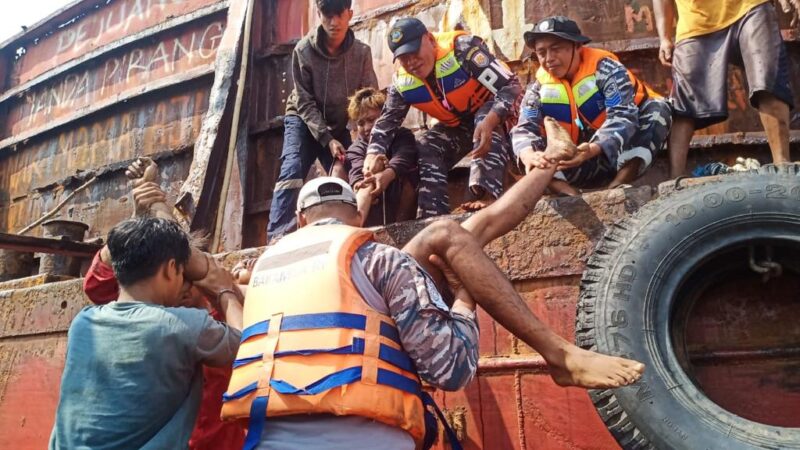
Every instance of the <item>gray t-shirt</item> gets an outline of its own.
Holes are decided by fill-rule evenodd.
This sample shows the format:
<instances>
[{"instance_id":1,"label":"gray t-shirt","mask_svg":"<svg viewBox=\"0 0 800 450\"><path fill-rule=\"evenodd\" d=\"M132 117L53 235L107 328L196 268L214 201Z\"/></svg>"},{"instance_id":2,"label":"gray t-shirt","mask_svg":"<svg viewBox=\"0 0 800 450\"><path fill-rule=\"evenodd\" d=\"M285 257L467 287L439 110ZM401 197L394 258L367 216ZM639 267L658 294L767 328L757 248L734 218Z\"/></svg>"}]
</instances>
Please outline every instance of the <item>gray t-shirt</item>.
<instances>
[{"instance_id":1,"label":"gray t-shirt","mask_svg":"<svg viewBox=\"0 0 800 450\"><path fill-rule=\"evenodd\" d=\"M113 302L107 305L85 307L74 319L69 329L66 362L62 378L60 399L50 442L49 449L174 449L187 448L200 404L202 384L202 364L220 367L232 365L242 333L214 319L204 310L184 307L176 308L136 302Z\"/></svg>"}]
</instances>

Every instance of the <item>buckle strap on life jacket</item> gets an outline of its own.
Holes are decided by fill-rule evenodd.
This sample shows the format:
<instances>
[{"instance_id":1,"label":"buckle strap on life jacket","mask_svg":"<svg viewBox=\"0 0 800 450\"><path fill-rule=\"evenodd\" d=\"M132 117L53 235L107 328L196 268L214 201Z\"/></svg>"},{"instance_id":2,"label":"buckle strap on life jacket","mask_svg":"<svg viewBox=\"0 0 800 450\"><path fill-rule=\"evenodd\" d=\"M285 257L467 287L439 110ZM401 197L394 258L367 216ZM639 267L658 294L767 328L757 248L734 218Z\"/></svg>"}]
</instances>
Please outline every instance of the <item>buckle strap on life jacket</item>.
<instances>
[{"instance_id":1,"label":"buckle strap on life jacket","mask_svg":"<svg viewBox=\"0 0 800 450\"><path fill-rule=\"evenodd\" d=\"M355 337L352 344L336 348L320 349L308 349L279 351L274 353L274 358L278 358L290 356L307 356L321 354L356 355L365 353L365 339ZM381 343L377 358L407 372L415 373L416 371L414 363L406 353ZM234 369L257 361L262 359L263 354L257 354L249 357L235 360L233 364Z\"/></svg>"},{"instance_id":2,"label":"buckle strap on life jacket","mask_svg":"<svg viewBox=\"0 0 800 450\"><path fill-rule=\"evenodd\" d=\"M257 448L260 442L265 422L269 396L263 396L261 397L256 397L251 404L249 424L245 442L243 446L243 450L253 450Z\"/></svg>"},{"instance_id":3,"label":"buckle strap on life jacket","mask_svg":"<svg viewBox=\"0 0 800 450\"><path fill-rule=\"evenodd\" d=\"M289 316L284 316L281 323L280 332L312 329L331 328L343 328L361 330L365 330L367 322L366 316L358 314L335 312L337 313L318 313ZM254 336L266 334L269 328L269 320L265 320L254 324L244 329L242 332L241 343ZM397 328L386 322L381 322L380 327L380 334L402 346Z\"/></svg>"},{"instance_id":4,"label":"buckle strap on life jacket","mask_svg":"<svg viewBox=\"0 0 800 450\"><path fill-rule=\"evenodd\" d=\"M426 421L426 432L423 447L426 450L431 448L435 442L438 432L436 425L436 418L429 412L432 408L440 422L441 422L452 450L462 450L462 447L454 431L438 406L430 394L423 391L421 397L425 409Z\"/></svg>"},{"instance_id":5,"label":"buckle strap on life jacket","mask_svg":"<svg viewBox=\"0 0 800 450\"><path fill-rule=\"evenodd\" d=\"M362 375L362 367L355 366L325 376L303 387L297 387L282 380L270 379L270 387L274 392L287 395L315 395L332 389L359 381ZM378 369L377 384L392 387L413 395L419 395L421 390L420 383L416 380L394 372L383 369ZM223 401L227 402L245 397L258 389L258 383L254 382L231 394L223 393Z\"/></svg>"},{"instance_id":6,"label":"buckle strap on life jacket","mask_svg":"<svg viewBox=\"0 0 800 450\"><path fill-rule=\"evenodd\" d=\"M431 396L426 392L422 391L417 381L392 372L379 369L378 374L378 384L382 384L396 388L412 394L420 396L425 409L426 429L423 449L431 449L437 437L437 430L436 417L431 413L432 409L440 421L453 450L463 450L456 435ZM298 395L313 395L323 392L328 389L357 381L361 375L361 367L353 367L325 377L303 388L298 388L287 383L276 380L271 381L273 390L280 393ZM269 396L263 396L254 398L251 408L247 436L243 449L248 450L254 450L260 442L266 418ZM230 397L240 398L254 391L256 388L255 384L244 388Z\"/></svg>"},{"instance_id":7,"label":"buckle strap on life jacket","mask_svg":"<svg viewBox=\"0 0 800 450\"><path fill-rule=\"evenodd\" d=\"M362 373L362 367L352 367L329 375L304 387L299 388L281 380L270 380L270 386L272 391L282 394L291 395L315 395L337 387L353 383L361 379ZM247 450L255 449L260 441L266 419L269 396L257 396L251 405L249 423L246 441L243 448ZM422 396L423 392L418 381L393 372L378 368L377 383L398 389L413 395ZM230 395L224 393L223 402L243 397L257 390L259 384L255 382Z\"/></svg>"}]
</instances>

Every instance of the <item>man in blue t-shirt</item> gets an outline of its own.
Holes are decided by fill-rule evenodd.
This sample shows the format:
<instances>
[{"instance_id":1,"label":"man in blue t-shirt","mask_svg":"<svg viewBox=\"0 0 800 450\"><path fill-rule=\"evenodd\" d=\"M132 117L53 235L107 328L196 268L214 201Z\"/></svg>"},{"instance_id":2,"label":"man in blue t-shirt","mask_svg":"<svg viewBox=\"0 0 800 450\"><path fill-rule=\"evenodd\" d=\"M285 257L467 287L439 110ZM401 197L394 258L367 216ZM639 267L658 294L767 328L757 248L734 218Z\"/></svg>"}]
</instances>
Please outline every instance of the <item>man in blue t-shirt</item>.
<instances>
[{"instance_id":1,"label":"man in blue t-shirt","mask_svg":"<svg viewBox=\"0 0 800 450\"><path fill-rule=\"evenodd\" d=\"M225 315L227 324L215 320L203 309L186 307L191 286L184 278L184 269L190 254L189 239L175 222L158 218L137 218L119 224L108 234L108 245L115 275L120 285L119 299L106 305L85 307L74 319L69 329L66 361L62 379L60 398L49 449L91 448L96 449L172 449L187 448L202 396L202 366L226 367L232 364L240 341L242 321L241 295L236 289L231 275L209 261L209 270L205 278L193 284L215 302L215 307Z\"/></svg>"}]
</instances>

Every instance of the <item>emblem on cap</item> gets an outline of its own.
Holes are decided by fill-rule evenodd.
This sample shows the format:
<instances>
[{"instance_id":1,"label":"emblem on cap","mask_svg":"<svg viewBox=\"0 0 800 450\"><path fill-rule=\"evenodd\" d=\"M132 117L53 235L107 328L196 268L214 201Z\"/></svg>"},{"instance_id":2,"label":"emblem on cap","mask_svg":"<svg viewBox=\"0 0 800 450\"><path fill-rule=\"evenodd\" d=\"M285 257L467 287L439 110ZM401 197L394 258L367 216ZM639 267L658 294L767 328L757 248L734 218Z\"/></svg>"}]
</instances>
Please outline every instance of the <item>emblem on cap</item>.
<instances>
[{"instance_id":1,"label":"emblem on cap","mask_svg":"<svg viewBox=\"0 0 800 450\"><path fill-rule=\"evenodd\" d=\"M402 29L396 28L391 31L390 35L390 39L392 43L397 43L401 41L403 37Z\"/></svg>"},{"instance_id":2,"label":"emblem on cap","mask_svg":"<svg viewBox=\"0 0 800 450\"><path fill-rule=\"evenodd\" d=\"M550 31L554 28L554 24L552 20L548 20L543 22L539 25L539 31L544 32Z\"/></svg>"}]
</instances>

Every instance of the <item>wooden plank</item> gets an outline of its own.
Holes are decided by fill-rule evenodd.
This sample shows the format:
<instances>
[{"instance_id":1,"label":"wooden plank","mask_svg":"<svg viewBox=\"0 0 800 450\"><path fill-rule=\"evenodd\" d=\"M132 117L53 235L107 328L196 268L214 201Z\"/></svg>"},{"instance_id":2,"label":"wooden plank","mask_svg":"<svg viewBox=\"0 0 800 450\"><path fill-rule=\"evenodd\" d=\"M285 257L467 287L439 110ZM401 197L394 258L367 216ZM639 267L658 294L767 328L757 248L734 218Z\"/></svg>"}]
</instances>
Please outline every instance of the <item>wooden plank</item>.
<instances>
[{"instance_id":1,"label":"wooden plank","mask_svg":"<svg viewBox=\"0 0 800 450\"><path fill-rule=\"evenodd\" d=\"M81 257L92 257L103 245L97 244L71 241L58 239L29 236L21 236L14 234L4 233L0 232L0 249L19 251L33 253L42 253Z\"/></svg>"},{"instance_id":2,"label":"wooden plank","mask_svg":"<svg viewBox=\"0 0 800 450\"><path fill-rule=\"evenodd\" d=\"M228 11L227 26L220 42L215 63L215 78L210 95L209 108L203 120L202 128L195 144L193 162L188 176L181 187L181 193L175 205L185 221L193 223L199 209L203 211L201 215L209 217L214 208L210 205L217 202L213 199L214 191L213 179L216 174L216 167L209 169L213 150L228 143L222 139L220 130L232 93L234 75L240 50L247 7L247 0L231 0Z\"/></svg>"},{"instance_id":3,"label":"wooden plank","mask_svg":"<svg viewBox=\"0 0 800 450\"><path fill-rule=\"evenodd\" d=\"M738 133L727 133L711 135L700 135L694 136L689 147L700 149L707 149L725 145L764 145L768 144L765 132L740 132ZM800 143L800 130L790 130L789 137L791 143Z\"/></svg>"},{"instance_id":4,"label":"wooden plank","mask_svg":"<svg viewBox=\"0 0 800 450\"><path fill-rule=\"evenodd\" d=\"M126 36L99 48L71 61L52 67L42 74L26 82L8 87L0 96L0 103L29 89L37 84L41 84L52 78L62 74L90 61L111 52L158 34L162 32L209 16L227 8L227 1L222 1L189 14L173 18L161 24L137 33Z\"/></svg>"}]
</instances>

